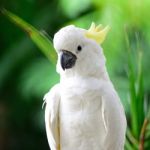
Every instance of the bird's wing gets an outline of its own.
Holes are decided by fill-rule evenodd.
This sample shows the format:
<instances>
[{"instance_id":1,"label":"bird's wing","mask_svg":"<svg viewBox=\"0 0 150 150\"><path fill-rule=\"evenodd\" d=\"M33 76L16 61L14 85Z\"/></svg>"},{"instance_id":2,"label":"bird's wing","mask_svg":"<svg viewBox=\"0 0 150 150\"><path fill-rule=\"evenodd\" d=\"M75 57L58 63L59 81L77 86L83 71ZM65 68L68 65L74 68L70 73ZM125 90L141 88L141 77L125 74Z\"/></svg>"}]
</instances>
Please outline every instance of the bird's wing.
<instances>
[{"instance_id":1,"label":"bird's wing","mask_svg":"<svg viewBox=\"0 0 150 150\"><path fill-rule=\"evenodd\" d=\"M44 97L45 103L46 101L45 115L45 119L46 131L49 145L50 145L51 150L57 150L61 149L59 147L60 143L58 142L60 142L59 133L59 101L60 103L59 85L55 85Z\"/></svg>"},{"instance_id":2,"label":"bird's wing","mask_svg":"<svg viewBox=\"0 0 150 150\"><path fill-rule=\"evenodd\" d=\"M102 115L104 126L106 131L106 135L104 143L104 149L107 150L113 150L111 149L118 150L123 150L124 143L125 141L126 123L125 114L123 108L123 107L117 94L113 86L111 85L110 85L106 87L107 91L104 91L102 98Z\"/></svg>"}]
</instances>

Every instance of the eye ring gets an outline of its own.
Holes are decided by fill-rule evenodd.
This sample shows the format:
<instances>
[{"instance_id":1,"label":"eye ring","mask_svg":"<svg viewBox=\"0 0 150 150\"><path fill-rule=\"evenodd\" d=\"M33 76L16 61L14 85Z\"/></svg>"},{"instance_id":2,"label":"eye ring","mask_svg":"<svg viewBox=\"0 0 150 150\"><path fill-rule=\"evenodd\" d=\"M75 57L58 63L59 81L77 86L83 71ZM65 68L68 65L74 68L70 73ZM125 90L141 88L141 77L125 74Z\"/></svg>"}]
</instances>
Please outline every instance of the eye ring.
<instances>
[{"instance_id":1,"label":"eye ring","mask_svg":"<svg viewBox=\"0 0 150 150\"><path fill-rule=\"evenodd\" d=\"M79 51L83 50L82 49L81 45L78 45L77 50Z\"/></svg>"}]
</instances>

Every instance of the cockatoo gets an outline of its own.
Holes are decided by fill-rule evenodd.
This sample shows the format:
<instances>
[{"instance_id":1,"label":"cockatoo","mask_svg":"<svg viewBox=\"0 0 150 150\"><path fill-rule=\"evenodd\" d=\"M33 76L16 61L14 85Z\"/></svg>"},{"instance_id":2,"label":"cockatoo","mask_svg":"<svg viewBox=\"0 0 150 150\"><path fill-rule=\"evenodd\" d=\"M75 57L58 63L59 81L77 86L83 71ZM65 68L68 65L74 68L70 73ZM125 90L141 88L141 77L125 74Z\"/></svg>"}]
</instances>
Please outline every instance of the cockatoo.
<instances>
[{"instance_id":1,"label":"cockatoo","mask_svg":"<svg viewBox=\"0 0 150 150\"><path fill-rule=\"evenodd\" d=\"M123 150L124 148L125 137L126 127L126 119L123 107L120 100L118 95L114 88L113 84L109 78L105 65L105 57L102 50L101 43L104 41L109 28L108 26L104 28L100 25L96 27L93 22L89 30L82 29L72 25L67 26L59 30L54 36L54 47L58 55L57 66L57 71L60 75L60 82L53 87L45 96L44 99L46 103L45 114L45 120L48 142L50 146L51 150Z\"/></svg>"}]
</instances>

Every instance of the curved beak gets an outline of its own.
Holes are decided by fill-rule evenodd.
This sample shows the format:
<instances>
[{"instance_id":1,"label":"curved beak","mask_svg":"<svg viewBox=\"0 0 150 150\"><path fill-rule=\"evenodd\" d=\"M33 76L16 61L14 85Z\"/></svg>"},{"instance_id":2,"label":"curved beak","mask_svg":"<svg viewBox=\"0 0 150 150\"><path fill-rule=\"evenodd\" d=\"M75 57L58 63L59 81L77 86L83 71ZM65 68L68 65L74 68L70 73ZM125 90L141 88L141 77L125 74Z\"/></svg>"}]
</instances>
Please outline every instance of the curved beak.
<instances>
[{"instance_id":1,"label":"curved beak","mask_svg":"<svg viewBox=\"0 0 150 150\"><path fill-rule=\"evenodd\" d=\"M63 70L72 68L75 64L77 58L76 55L66 50L62 50L62 52L60 62L61 60L60 64L61 62L61 66Z\"/></svg>"}]
</instances>

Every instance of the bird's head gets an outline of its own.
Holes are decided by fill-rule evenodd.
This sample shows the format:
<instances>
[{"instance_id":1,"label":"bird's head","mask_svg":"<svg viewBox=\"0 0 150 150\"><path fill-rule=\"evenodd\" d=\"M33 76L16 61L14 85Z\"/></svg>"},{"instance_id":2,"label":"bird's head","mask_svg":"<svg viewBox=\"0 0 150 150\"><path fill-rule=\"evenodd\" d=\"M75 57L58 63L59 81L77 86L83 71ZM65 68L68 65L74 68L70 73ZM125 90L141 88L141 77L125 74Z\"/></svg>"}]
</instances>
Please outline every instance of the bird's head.
<instances>
[{"instance_id":1,"label":"bird's head","mask_svg":"<svg viewBox=\"0 0 150 150\"><path fill-rule=\"evenodd\" d=\"M102 28L102 26L97 26L96 28L94 23L93 22L89 30L82 29L71 25L68 26L63 28L56 33L54 37L54 46L58 55L57 68L57 72L62 76L70 77L73 76L77 75L84 76L101 76L101 75L105 70L105 57L104 57L102 49L100 45L104 40L109 29L108 27Z\"/></svg>"}]
</instances>

